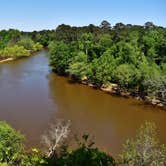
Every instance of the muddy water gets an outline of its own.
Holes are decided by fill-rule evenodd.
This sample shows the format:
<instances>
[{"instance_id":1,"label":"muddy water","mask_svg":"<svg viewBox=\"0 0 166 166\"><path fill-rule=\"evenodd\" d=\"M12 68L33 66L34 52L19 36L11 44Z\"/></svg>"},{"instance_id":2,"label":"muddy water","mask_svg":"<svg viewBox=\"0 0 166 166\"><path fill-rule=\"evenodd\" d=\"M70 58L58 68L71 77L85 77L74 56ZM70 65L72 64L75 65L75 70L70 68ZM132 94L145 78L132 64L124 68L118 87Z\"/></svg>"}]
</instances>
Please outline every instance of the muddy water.
<instances>
[{"instance_id":1,"label":"muddy water","mask_svg":"<svg viewBox=\"0 0 166 166\"><path fill-rule=\"evenodd\" d=\"M48 128L48 124L53 123L59 118L67 120L71 120L73 133L89 133L94 136L96 144L103 149L113 154L117 154L121 150L122 144L129 137L134 136L137 128L146 120L155 122L158 128L158 132L161 143L166 143L166 112L160 110L151 106L144 105L143 103L133 99L128 99L109 95L105 93L86 86L70 82L67 78L61 77L54 74L49 71L47 53L48 52L42 51L35 56L10 62L4 64L0 64L0 120L4 120L26 135L28 145L31 146L40 145L40 135Z\"/></svg>"}]
</instances>

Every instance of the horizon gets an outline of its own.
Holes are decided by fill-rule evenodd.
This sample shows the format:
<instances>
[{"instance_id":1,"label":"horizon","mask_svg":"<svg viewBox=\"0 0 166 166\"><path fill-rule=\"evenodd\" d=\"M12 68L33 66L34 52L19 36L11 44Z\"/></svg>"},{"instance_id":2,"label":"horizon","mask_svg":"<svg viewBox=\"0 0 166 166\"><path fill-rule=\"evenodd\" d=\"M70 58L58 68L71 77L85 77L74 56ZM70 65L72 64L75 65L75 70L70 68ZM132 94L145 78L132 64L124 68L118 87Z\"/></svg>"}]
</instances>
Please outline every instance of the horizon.
<instances>
[{"instance_id":1,"label":"horizon","mask_svg":"<svg viewBox=\"0 0 166 166\"><path fill-rule=\"evenodd\" d=\"M111 27L117 23L121 22L125 24L139 25L143 26L147 22L152 22L158 26L166 27L165 19L166 15L165 9L166 3L164 0L135 0L137 1L129 0L124 1L122 0L103 0L102 2L99 0L94 0L90 1L86 0L79 2L75 0L71 0L69 3L67 0L63 0L59 2L56 0L35 0L37 1L29 0L13 0L15 1L7 0L1 0L0 5L0 30L17 29L21 31L29 32L33 31L50 30L56 29L58 25L64 24L72 26L87 26L91 24L99 26L102 21L106 20L111 23Z\"/></svg>"},{"instance_id":2,"label":"horizon","mask_svg":"<svg viewBox=\"0 0 166 166\"><path fill-rule=\"evenodd\" d=\"M42 29L34 30L36 29L32 30L27 31L29 30L21 30L17 28L12 28L4 29L0 29L0 31L5 30L7 31L11 29L18 30L22 32L31 32L38 31L36 32L47 30L45 31L49 31L56 30L57 27L61 25L66 25L72 27L85 27L91 25L98 26L99 27L102 21L108 21L110 23L108 20L103 20L97 25L96 25L92 23L91 23L87 25L83 25L79 26L80 25L77 26L63 23L56 26L55 26L54 30L53 28L51 29ZM165 26L161 26L157 25L153 22L151 21L146 21L148 22L152 22L155 26L159 27L166 28ZM130 24L133 26L144 26L144 25L146 22L142 25L136 24ZM116 24L117 23L113 24L115 25L111 24L111 28L113 28ZM123 24L126 25L131 23L125 23L127 24ZM116 22L119 23L124 23L122 22Z\"/></svg>"}]
</instances>

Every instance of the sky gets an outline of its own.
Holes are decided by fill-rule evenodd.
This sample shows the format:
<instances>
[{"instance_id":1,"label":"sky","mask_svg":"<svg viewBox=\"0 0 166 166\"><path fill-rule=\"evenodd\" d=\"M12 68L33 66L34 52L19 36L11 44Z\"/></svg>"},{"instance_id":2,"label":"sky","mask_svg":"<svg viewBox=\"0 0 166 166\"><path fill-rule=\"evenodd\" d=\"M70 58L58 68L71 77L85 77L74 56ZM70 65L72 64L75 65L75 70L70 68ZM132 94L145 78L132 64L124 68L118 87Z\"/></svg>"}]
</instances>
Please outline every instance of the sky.
<instances>
[{"instance_id":1,"label":"sky","mask_svg":"<svg viewBox=\"0 0 166 166\"><path fill-rule=\"evenodd\" d=\"M55 29L58 25L63 23L68 24L74 26L80 26L92 24L96 25L100 25L101 21L104 20L110 21L111 25L115 25L115 23L122 22L126 24L130 23L131 24L143 25L145 22L150 21L157 25L166 27L166 0L0 0L0 29L7 29L11 28L28 31L47 29Z\"/></svg>"}]
</instances>

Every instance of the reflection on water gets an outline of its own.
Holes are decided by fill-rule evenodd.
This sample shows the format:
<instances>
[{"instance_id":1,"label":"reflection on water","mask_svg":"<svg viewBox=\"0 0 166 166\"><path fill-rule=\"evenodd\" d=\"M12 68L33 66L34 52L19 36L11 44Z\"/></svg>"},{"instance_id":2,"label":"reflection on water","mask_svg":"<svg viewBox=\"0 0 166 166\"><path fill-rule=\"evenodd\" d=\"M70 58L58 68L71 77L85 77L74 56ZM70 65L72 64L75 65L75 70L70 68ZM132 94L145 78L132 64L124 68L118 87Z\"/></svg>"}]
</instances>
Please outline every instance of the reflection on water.
<instances>
[{"instance_id":1,"label":"reflection on water","mask_svg":"<svg viewBox=\"0 0 166 166\"><path fill-rule=\"evenodd\" d=\"M127 137L134 136L137 128L146 120L154 121L159 129L159 134L161 142L166 143L165 124L166 126L166 112L160 111L152 107L146 107L140 102L133 99L127 99L106 94L98 90L95 90L86 86L69 82L67 78L61 77L49 72L48 61L45 50L37 55L29 58L11 62L0 65L0 120L5 120L13 126L27 135L28 143L29 146L39 145L40 140L40 136L47 128L49 123L53 122L58 118L72 121L72 129L74 133L83 133L87 132L95 136L95 140L97 145L111 153L115 154L119 151L122 144L126 139Z\"/></svg>"}]
</instances>

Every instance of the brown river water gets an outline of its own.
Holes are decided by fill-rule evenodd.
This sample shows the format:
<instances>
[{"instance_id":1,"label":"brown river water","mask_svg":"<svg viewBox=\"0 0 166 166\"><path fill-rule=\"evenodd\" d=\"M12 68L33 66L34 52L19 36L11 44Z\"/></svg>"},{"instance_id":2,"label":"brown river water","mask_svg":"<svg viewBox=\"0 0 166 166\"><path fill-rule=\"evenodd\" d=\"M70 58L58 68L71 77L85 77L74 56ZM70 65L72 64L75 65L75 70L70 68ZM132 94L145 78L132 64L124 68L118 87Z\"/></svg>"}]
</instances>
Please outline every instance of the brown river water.
<instances>
[{"instance_id":1,"label":"brown river water","mask_svg":"<svg viewBox=\"0 0 166 166\"><path fill-rule=\"evenodd\" d=\"M58 76L50 71L48 64L47 51L42 51L35 56L6 63L0 65L0 120L6 121L14 127L22 132L27 137L27 146L40 146L40 139L42 134L48 127L50 123L54 123L58 119L71 120L72 124L72 133L79 134L88 133L93 136L97 146L106 151L114 155L118 154L121 150L122 146L126 139L134 136L138 127L145 121L151 121L155 122L158 128L158 132L161 143L166 143L166 112L162 111L158 108L154 108L134 99L127 99L122 97L112 96L105 93L99 90L96 90L85 85L70 82L67 78Z\"/></svg>"}]
</instances>

